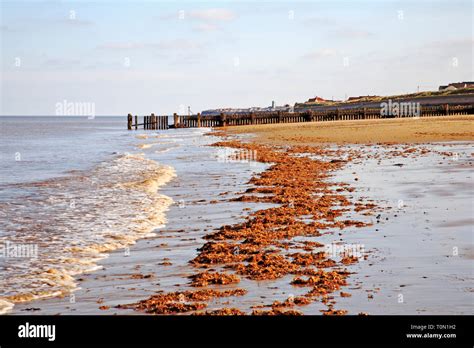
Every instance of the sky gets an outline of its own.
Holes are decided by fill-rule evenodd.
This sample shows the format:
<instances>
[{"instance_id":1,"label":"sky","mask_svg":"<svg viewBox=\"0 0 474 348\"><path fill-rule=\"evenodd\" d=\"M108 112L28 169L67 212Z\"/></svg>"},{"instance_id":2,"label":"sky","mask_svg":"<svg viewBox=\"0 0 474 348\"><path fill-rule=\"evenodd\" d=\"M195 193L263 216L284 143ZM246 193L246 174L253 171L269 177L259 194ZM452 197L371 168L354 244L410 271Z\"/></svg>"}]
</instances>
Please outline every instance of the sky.
<instances>
[{"instance_id":1,"label":"sky","mask_svg":"<svg viewBox=\"0 0 474 348\"><path fill-rule=\"evenodd\" d=\"M472 0L420 1L309 1L119 1L48 1L0 0L1 18L0 28L1 48L0 60L1 94L0 115L55 115L58 103L93 103L96 115L157 114L185 113L188 107L195 113L211 108L260 106L294 104L315 96L343 100L350 96L369 95L392 95L423 90L437 90L439 85L455 82L473 80L473 4Z\"/></svg>"}]
</instances>

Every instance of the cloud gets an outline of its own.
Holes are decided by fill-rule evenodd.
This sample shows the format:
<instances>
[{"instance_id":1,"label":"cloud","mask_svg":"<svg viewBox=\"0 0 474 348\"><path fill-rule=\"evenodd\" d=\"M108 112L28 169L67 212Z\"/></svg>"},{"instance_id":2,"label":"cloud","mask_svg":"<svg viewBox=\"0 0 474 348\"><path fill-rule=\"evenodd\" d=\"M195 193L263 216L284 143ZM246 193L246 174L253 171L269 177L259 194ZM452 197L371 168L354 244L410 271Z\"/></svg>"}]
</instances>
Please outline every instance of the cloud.
<instances>
[{"instance_id":1,"label":"cloud","mask_svg":"<svg viewBox=\"0 0 474 348\"><path fill-rule=\"evenodd\" d=\"M156 44L152 44L133 42L113 42L109 43L106 43L98 46L98 49L113 50L126 50L137 49L150 48L156 46Z\"/></svg>"},{"instance_id":2,"label":"cloud","mask_svg":"<svg viewBox=\"0 0 474 348\"><path fill-rule=\"evenodd\" d=\"M461 38L442 40L433 41L428 43L424 45L424 47L429 48L437 49L456 48L463 47L472 49L472 47L474 44L474 39L466 37L467 38Z\"/></svg>"},{"instance_id":3,"label":"cloud","mask_svg":"<svg viewBox=\"0 0 474 348\"><path fill-rule=\"evenodd\" d=\"M198 23L192 28L196 31L201 32L211 32L223 30L220 26L215 23L220 22L227 22L231 21L237 17L233 11L221 8L209 8L211 9L196 10L188 11L182 10L172 13L165 14L158 17L159 20L183 20L181 21L191 20L190 22Z\"/></svg>"},{"instance_id":4,"label":"cloud","mask_svg":"<svg viewBox=\"0 0 474 348\"><path fill-rule=\"evenodd\" d=\"M77 59L68 59L56 58L52 58L47 60L42 64L47 67L61 68L76 67L81 65L81 61Z\"/></svg>"},{"instance_id":5,"label":"cloud","mask_svg":"<svg viewBox=\"0 0 474 348\"><path fill-rule=\"evenodd\" d=\"M94 22L89 20L71 19L61 19L63 20L58 20L57 23L60 24L69 26L74 27L79 27L90 26L95 24Z\"/></svg>"},{"instance_id":6,"label":"cloud","mask_svg":"<svg viewBox=\"0 0 474 348\"><path fill-rule=\"evenodd\" d=\"M336 21L327 17L312 16L303 20L303 23L309 25L325 25L327 26L336 24Z\"/></svg>"},{"instance_id":7,"label":"cloud","mask_svg":"<svg viewBox=\"0 0 474 348\"><path fill-rule=\"evenodd\" d=\"M158 48L163 49L179 50L198 49L203 48L203 44L195 41L184 39L177 39L173 40L163 41L158 44Z\"/></svg>"},{"instance_id":8,"label":"cloud","mask_svg":"<svg viewBox=\"0 0 474 348\"><path fill-rule=\"evenodd\" d=\"M338 53L334 50L329 48L324 48L324 49L312 51L308 53L303 56L304 59L312 60L319 59L327 57L335 56Z\"/></svg>"},{"instance_id":9,"label":"cloud","mask_svg":"<svg viewBox=\"0 0 474 348\"><path fill-rule=\"evenodd\" d=\"M146 49L167 50L188 50L199 49L205 46L201 43L193 41L184 39L176 39L174 40L162 41L158 43L129 42L116 42L106 43L98 46L97 49L112 50L142 50Z\"/></svg>"},{"instance_id":10,"label":"cloud","mask_svg":"<svg viewBox=\"0 0 474 348\"><path fill-rule=\"evenodd\" d=\"M201 23L194 27L195 30L203 32L209 32L216 31L220 29L217 25L209 23Z\"/></svg>"},{"instance_id":11,"label":"cloud","mask_svg":"<svg viewBox=\"0 0 474 348\"><path fill-rule=\"evenodd\" d=\"M157 17L160 20L168 20L191 19L199 21L209 22L222 21L231 21L237 17L233 11L221 8L209 8L211 9L198 10L194 10L190 11L182 10L166 14L161 15Z\"/></svg>"},{"instance_id":12,"label":"cloud","mask_svg":"<svg viewBox=\"0 0 474 348\"><path fill-rule=\"evenodd\" d=\"M10 33L19 32L19 30L18 29L14 29L6 25L0 25L0 32L6 33Z\"/></svg>"},{"instance_id":13,"label":"cloud","mask_svg":"<svg viewBox=\"0 0 474 348\"><path fill-rule=\"evenodd\" d=\"M375 35L371 32L362 30L357 30L350 28L343 28L333 32L334 36L338 38L347 39L359 39L368 38L373 36Z\"/></svg>"},{"instance_id":14,"label":"cloud","mask_svg":"<svg viewBox=\"0 0 474 348\"><path fill-rule=\"evenodd\" d=\"M190 11L189 16L190 18L199 20L208 21L230 21L236 18L235 13L229 10L220 8L211 8L213 9L199 10Z\"/></svg>"}]
</instances>

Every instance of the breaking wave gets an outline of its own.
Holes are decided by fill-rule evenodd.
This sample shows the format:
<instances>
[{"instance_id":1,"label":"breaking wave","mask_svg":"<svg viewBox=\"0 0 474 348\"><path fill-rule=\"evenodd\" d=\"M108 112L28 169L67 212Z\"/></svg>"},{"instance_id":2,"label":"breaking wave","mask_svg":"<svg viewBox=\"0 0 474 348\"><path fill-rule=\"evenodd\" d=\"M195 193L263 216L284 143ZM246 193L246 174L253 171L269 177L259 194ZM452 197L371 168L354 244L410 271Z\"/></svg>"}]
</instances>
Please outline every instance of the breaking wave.
<instances>
[{"instance_id":1,"label":"breaking wave","mask_svg":"<svg viewBox=\"0 0 474 348\"><path fill-rule=\"evenodd\" d=\"M109 252L134 244L138 239L153 236L153 231L166 223L165 213L172 203L172 199L157 192L160 187L172 179L176 175L174 169L145 158L142 154L135 155L125 154L100 164L89 172L73 172L68 177L25 184L4 185L1 189L10 189L21 186L23 192L28 192L12 201L0 203L0 254L0 270L3 279L0 283L0 314L10 311L14 303L29 301L41 298L66 295L77 288L74 276L99 269L97 262L107 256ZM38 255L21 255L18 250L25 250L25 246L35 246Z\"/></svg>"}]
</instances>

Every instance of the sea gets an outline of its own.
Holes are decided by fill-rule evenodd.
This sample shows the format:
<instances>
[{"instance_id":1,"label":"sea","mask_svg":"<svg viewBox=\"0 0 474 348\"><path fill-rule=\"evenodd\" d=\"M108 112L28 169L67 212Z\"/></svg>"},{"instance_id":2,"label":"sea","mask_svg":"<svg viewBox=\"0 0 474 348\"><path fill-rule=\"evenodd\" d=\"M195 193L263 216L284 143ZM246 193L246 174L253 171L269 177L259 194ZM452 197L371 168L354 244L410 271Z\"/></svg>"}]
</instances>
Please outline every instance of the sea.
<instances>
[{"instance_id":1,"label":"sea","mask_svg":"<svg viewBox=\"0 0 474 348\"><path fill-rule=\"evenodd\" d=\"M12 117L0 117L0 313L8 312L17 303L55 296L63 296L73 291L77 286L74 277L80 274L98 269L97 262L106 257L111 251L134 244L138 239L152 236L154 229L166 223L166 212L173 199L159 193L159 188L175 177L175 169L171 166L162 164L146 155L143 150L153 148L152 153L159 153L181 145L179 141L163 141L167 131L154 131L152 135L139 131L127 131L125 117Z\"/></svg>"}]
</instances>

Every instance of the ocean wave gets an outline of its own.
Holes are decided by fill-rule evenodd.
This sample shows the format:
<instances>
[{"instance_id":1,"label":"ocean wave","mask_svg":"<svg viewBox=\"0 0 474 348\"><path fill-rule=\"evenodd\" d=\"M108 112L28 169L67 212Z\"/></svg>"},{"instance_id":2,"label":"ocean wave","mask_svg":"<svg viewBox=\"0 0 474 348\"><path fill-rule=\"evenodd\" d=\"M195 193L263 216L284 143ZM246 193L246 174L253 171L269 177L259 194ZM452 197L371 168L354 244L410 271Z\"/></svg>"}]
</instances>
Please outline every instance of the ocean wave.
<instances>
[{"instance_id":1,"label":"ocean wave","mask_svg":"<svg viewBox=\"0 0 474 348\"><path fill-rule=\"evenodd\" d=\"M89 172L75 172L68 177L29 184L26 194L14 201L0 206L0 215L8 217L0 222L0 230L5 232L0 236L0 247L3 246L0 270L3 279L0 285L0 314L11 310L13 304L47 297L64 296L75 290L77 286L74 276L99 269L97 262L106 257L111 251L124 248L133 244L139 239L153 236L153 231L166 223L166 212L172 203L172 199L157 192L159 188L171 180L175 175L174 169L146 158L141 154L125 154L100 164ZM20 255L18 250L29 251L25 246L33 246L30 251L36 250L36 255Z\"/></svg>"}]
</instances>

